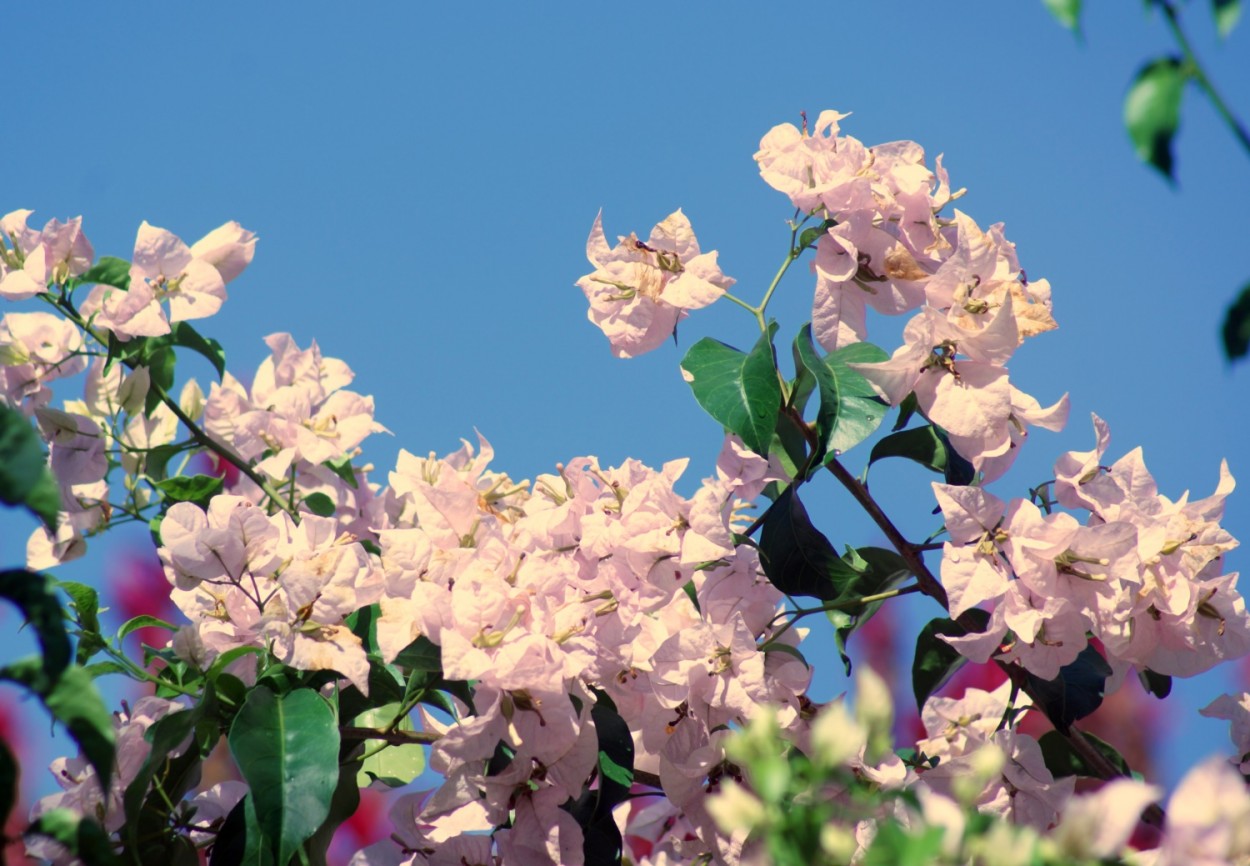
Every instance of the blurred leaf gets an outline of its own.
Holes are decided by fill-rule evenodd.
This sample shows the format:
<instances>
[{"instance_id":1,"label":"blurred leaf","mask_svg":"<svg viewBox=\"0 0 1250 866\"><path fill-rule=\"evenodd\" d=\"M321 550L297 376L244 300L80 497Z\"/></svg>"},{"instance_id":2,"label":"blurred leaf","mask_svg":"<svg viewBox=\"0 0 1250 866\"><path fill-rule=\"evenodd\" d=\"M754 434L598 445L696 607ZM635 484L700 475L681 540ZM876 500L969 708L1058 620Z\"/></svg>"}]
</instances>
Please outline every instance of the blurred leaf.
<instances>
[{"instance_id":1,"label":"blurred leaf","mask_svg":"<svg viewBox=\"0 0 1250 866\"><path fill-rule=\"evenodd\" d=\"M1042 0L1047 9L1058 22L1067 29L1079 33L1081 8L1081 0Z\"/></svg>"},{"instance_id":2,"label":"blurred leaf","mask_svg":"<svg viewBox=\"0 0 1250 866\"><path fill-rule=\"evenodd\" d=\"M59 489L47 466L47 456L40 436L31 423L19 410L0 403L0 502L10 505L23 505L44 523L50 533L56 532L57 514L61 506Z\"/></svg>"},{"instance_id":3,"label":"blurred leaf","mask_svg":"<svg viewBox=\"0 0 1250 866\"><path fill-rule=\"evenodd\" d=\"M46 690L71 663L71 645L65 626L61 604L53 589L57 582L46 575L21 569L0 571L0 596L15 605L34 630L42 652L40 676L42 685L29 685L38 692Z\"/></svg>"},{"instance_id":4,"label":"blurred leaf","mask_svg":"<svg viewBox=\"0 0 1250 866\"><path fill-rule=\"evenodd\" d=\"M0 736L0 827L6 827L10 813L17 801L18 793L18 783L20 776L20 768L6 741Z\"/></svg>"},{"instance_id":5,"label":"blurred leaf","mask_svg":"<svg viewBox=\"0 0 1250 866\"><path fill-rule=\"evenodd\" d=\"M942 687L967 661L954 647L939 638L940 634L957 638L970 632L957 622L948 618L935 618L925 625L918 636L912 670L913 689L918 709L922 709L928 698ZM989 621L989 613L974 607L961 615L977 624L979 630L984 630Z\"/></svg>"},{"instance_id":6,"label":"blurred leaf","mask_svg":"<svg viewBox=\"0 0 1250 866\"><path fill-rule=\"evenodd\" d=\"M44 666L44 659L35 655L13 663L0 669L0 680L9 680L24 686L38 696L54 719L60 722L79 746L85 758L91 763L106 790L113 770L115 734L112 724L112 719L95 686L91 674L84 668L71 665L51 679Z\"/></svg>"},{"instance_id":7,"label":"blurred leaf","mask_svg":"<svg viewBox=\"0 0 1250 866\"><path fill-rule=\"evenodd\" d=\"M107 256L103 256L79 278L79 284L99 284L117 287L124 290L128 289L130 279L129 274L131 263L118 258Z\"/></svg>"},{"instance_id":8,"label":"blurred leaf","mask_svg":"<svg viewBox=\"0 0 1250 866\"><path fill-rule=\"evenodd\" d=\"M1056 730L1051 730L1039 737L1038 741L1046 765L1055 779L1071 776L1082 776L1100 778L1100 773L1087 765L1084 758L1074 751L1068 738ZM1082 736L1109 760L1109 762L1127 776L1131 774L1130 767L1124 757L1110 744L1091 734L1083 732L1077 736Z\"/></svg>"},{"instance_id":9,"label":"blurred leaf","mask_svg":"<svg viewBox=\"0 0 1250 866\"><path fill-rule=\"evenodd\" d=\"M210 500L222 490L225 481L222 477L205 475L196 475L192 476L178 476L155 482L154 486L163 492L169 502L190 502L198 505L206 510Z\"/></svg>"},{"instance_id":10,"label":"blurred leaf","mask_svg":"<svg viewBox=\"0 0 1250 866\"><path fill-rule=\"evenodd\" d=\"M333 711L322 697L310 689L301 689L279 696L261 684L253 688L232 723L228 738L231 753L250 789L249 798L263 849L271 854L275 863L287 864L296 850L326 819L338 781L339 732Z\"/></svg>"},{"instance_id":11,"label":"blurred leaf","mask_svg":"<svg viewBox=\"0 0 1250 866\"><path fill-rule=\"evenodd\" d=\"M1236 26L1241 16L1241 0L1212 0L1213 10L1218 32L1221 38L1227 38Z\"/></svg>"},{"instance_id":12,"label":"blurred leaf","mask_svg":"<svg viewBox=\"0 0 1250 866\"><path fill-rule=\"evenodd\" d=\"M1058 731L1066 732L1074 722L1090 715L1101 705L1105 688L1105 682L1112 674L1111 667L1093 645L1087 645L1074 661L1062 667L1058 675L1052 680L1042 680L1032 674L1028 674L1029 692L1038 708L1042 710Z\"/></svg>"},{"instance_id":13,"label":"blurred leaf","mask_svg":"<svg viewBox=\"0 0 1250 866\"><path fill-rule=\"evenodd\" d=\"M327 494L320 492L314 492L304 497L301 504L315 515L323 517L332 517L336 512L336 506L334 502Z\"/></svg>"},{"instance_id":14,"label":"blurred leaf","mask_svg":"<svg viewBox=\"0 0 1250 866\"><path fill-rule=\"evenodd\" d=\"M1123 119L1139 159L1153 166L1170 180L1174 182L1172 142L1179 125L1179 113L1185 80L1180 59L1175 57L1163 57L1148 63L1139 70L1125 100Z\"/></svg>"},{"instance_id":15,"label":"blurred leaf","mask_svg":"<svg viewBox=\"0 0 1250 866\"><path fill-rule=\"evenodd\" d=\"M1226 357L1230 362L1244 357L1250 349L1250 283L1247 283L1236 300L1228 307L1222 329L1223 343Z\"/></svg>"},{"instance_id":16,"label":"blurred leaf","mask_svg":"<svg viewBox=\"0 0 1250 866\"><path fill-rule=\"evenodd\" d=\"M697 401L710 416L729 431L739 436L748 448L767 458L781 403L781 388L774 362L771 338L777 325L771 324L767 333L763 334L748 354L710 338L701 339L688 351L681 364Z\"/></svg>"},{"instance_id":17,"label":"blurred leaf","mask_svg":"<svg viewBox=\"0 0 1250 866\"><path fill-rule=\"evenodd\" d=\"M67 808L56 808L42 814L25 832L29 835L40 835L49 837L64 847L82 863L86 866L120 866L121 862L114 852L108 835L99 824Z\"/></svg>"},{"instance_id":18,"label":"blurred leaf","mask_svg":"<svg viewBox=\"0 0 1250 866\"><path fill-rule=\"evenodd\" d=\"M858 574L838 556L825 536L813 526L793 484L783 492L768 510L764 519L759 546L761 564L770 581L780 591L789 595L812 597L827 601L833 600L841 596L847 583Z\"/></svg>"}]
</instances>

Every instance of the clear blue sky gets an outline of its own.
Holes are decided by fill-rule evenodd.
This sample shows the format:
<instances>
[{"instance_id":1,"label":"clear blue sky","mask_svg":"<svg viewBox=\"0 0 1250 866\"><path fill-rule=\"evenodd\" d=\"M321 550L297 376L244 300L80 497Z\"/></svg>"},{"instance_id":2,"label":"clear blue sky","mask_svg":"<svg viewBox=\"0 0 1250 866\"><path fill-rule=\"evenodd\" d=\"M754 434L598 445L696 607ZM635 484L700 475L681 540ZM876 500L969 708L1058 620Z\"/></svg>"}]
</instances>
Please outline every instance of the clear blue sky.
<instances>
[{"instance_id":1,"label":"clear blue sky","mask_svg":"<svg viewBox=\"0 0 1250 866\"><path fill-rule=\"evenodd\" d=\"M672 3L138 4L18 5L4 11L8 79L1 129L0 211L34 207L36 221L80 214L98 253L128 257L141 219L169 229L189 241L233 218L260 235L255 262L203 330L225 343L233 370L247 376L265 354L262 336L282 329L350 362L393 437L374 437L368 452L383 481L399 448L446 453L477 428L496 446L498 467L521 479L585 452L614 463L632 455L652 464L691 454L688 491L712 467L721 434L693 402L676 366L685 347L707 333L740 345L753 341L751 320L727 302L697 314L681 326L680 344L629 362L612 359L573 282L586 271L584 239L601 206L608 235L643 232L679 206L746 298L757 299L785 253L787 202L759 179L750 156L769 127L829 108L855 112L842 128L869 144L909 137L944 158L955 185L970 189L960 206L984 226L1002 220L1031 278L1049 278L1061 330L1034 341L1012 361L1013 380L1047 404L1069 390L1073 418L1064 434L1035 433L1013 472L993 489L1006 498L1047 477L1058 452L1092 446L1091 410L1111 423L1113 458L1140 443L1164 493L1210 493L1223 455L1236 475L1250 480L1250 365L1228 371L1215 341L1223 306L1250 275L1242 206L1250 190L1250 164L1205 103L1189 92L1178 147L1178 190L1136 163L1119 117L1127 82L1142 61L1171 49L1161 21L1134 3L1088 4L1083 44L1051 20L1039 2L829 3ZM1250 118L1250 24L1218 44L1204 2L1186 7L1198 50L1240 114ZM927 477L912 467L874 469L874 489L914 536L928 534ZM872 530L832 493L812 511L835 544L877 542ZM783 286L776 308L786 340L807 317L812 285L801 268ZM1226 686L1207 680L1181 688L1173 701L1201 707ZM1250 503L1235 494L1225 525L1250 541ZM1224 723L1190 724L1180 731L1223 749ZM5 538L4 563L20 562L24 532ZM1175 751L1169 782L1190 752Z\"/></svg>"}]
</instances>

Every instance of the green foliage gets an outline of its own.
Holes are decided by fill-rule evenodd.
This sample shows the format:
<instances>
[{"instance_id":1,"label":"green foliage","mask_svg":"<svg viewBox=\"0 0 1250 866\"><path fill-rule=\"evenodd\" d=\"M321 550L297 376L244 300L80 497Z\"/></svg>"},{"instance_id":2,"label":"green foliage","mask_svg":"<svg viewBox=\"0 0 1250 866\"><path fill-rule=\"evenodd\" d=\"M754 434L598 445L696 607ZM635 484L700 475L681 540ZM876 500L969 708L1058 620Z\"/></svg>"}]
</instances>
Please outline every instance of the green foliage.
<instances>
[{"instance_id":1,"label":"green foliage","mask_svg":"<svg viewBox=\"0 0 1250 866\"><path fill-rule=\"evenodd\" d=\"M854 551L864 566L859 575L848 584L844 597L865 597L880 594L897 587L911 575L911 571L901 556L892 550L874 547L861 547ZM856 609L827 611L827 615L835 629L834 638L847 675L852 672L852 663L847 650L847 643L851 635L875 615L885 602L881 600L869 603Z\"/></svg>"},{"instance_id":2,"label":"green foliage","mask_svg":"<svg viewBox=\"0 0 1250 866\"><path fill-rule=\"evenodd\" d=\"M837 555L829 541L812 523L798 495L796 487L792 485L785 490L769 508L764 518L759 546L761 563L767 576L776 588L787 595L812 597L827 601L840 597L847 585L857 577L857 572Z\"/></svg>"},{"instance_id":3,"label":"green foliage","mask_svg":"<svg viewBox=\"0 0 1250 866\"><path fill-rule=\"evenodd\" d=\"M828 454L836 456L864 440L878 428L889 406L878 397L871 384L848 365L855 363L872 363L884 360L888 357L884 351L869 343L852 344L822 358L816 349L809 323L804 325L795 339L793 350L797 372L795 391L797 399L807 402L802 390L813 389L819 394L819 404L815 425L817 445L807 464L813 469L820 466Z\"/></svg>"},{"instance_id":4,"label":"green foliage","mask_svg":"<svg viewBox=\"0 0 1250 866\"><path fill-rule=\"evenodd\" d=\"M1081 0L1042 0L1048 10L1062 26L1075 32L1079 32L1080 26Z\"/></svg>"},{"instance_id":5,"label":"green foliage","mask_svg":"<svg viewBox=\"0 0 1250 866\"><path fill-rule=\"evenodd\" d=\"M894 432L875 443L869 457L869 465L888 457L899 457L911 460L931 470L943 474L947 484L968 485L975 477L975 470L969 462L955 451L945 433L935 425L929 424L924 426Z\"/></svg>"},{"instance_id":6,"label":"green foliage","mask_svg":"<svg viewBox=\"0 0 1250 866\"><path fill-rule=\"evenodd\" d=\"M0 403L0 501L8 505L23 506L44 523L50 533L56 531L58 513L61 505L59 488L47 465L47 456L40 437L32 425L19 410Z\"/></svg>"},{"instance_id":7,"label":"green foliage","mask_svg":"<svg viewBox=\"0 0 1250 866\"><path fill-rule=\"evenodd\" d=\"M1221 38L1227 38L1236 26L1241 16L1241 0L1212 0L1212 6L1218 32Z\"/></svg>"},{"instance_id":8,"label":"green foliage","mask_svg":"<svg viewBox=\"0 0 1250 866\"><path fill-rule=\"evenodd\" d=\"M414 780L425 770L424 746L417 744L389 745L385 744L371 745L360 762L356 778L359 787L368 787L374 782L380 782L392 788L403 786ZM405 706L400 702L394 702L373 708L358 715L353 722L354 726L409 732L416 730L409 715L398 716Z\"/></svg>"},{"instance_id":9,"label":"green foliage","mask_svg":"<svg viewBox=\"0 0 1250 866\"><path fill-rule=\"evenodd\" d=\"M1045 681L1031 674L1028 675L1029 691L1036 704L1059 731L1067 731L1072 723L1091 714L1101 705L1105 688L1105 683L1112 673L1111 667L1093 646L1086 646L1074 661L1062 667L1056 679Z\"/></svg>"},{"instance_id":10,"label":"green foliage","mask_svg":"<svg viewBox=\"0 0 1250 866\"><path fill-rule=\"evenodd\" d=\"M913 690L918 708L922 709L928 698L942 687L968 660L939 636L960 637L970 633L965 626L949 618L935 618L925 625L918 636L912 670ZM977 626L977 631L983 631L989 622L989 613L975 608L965 612L961 618Z\"/></svg>"},{"instance_id":11,"label":"green foliage","mask_svg":"<svg viewBox=\"0 0 1250 866\"><path fill-rule=\"evenodd\" d=\"M746 353L711 338L703 338L692 346L681 363L696 399L706 412L730 432L738 435L750 450L767 457L777 421L782 395L774 360L771 339L776 327L772 325L760 338L750 352Z\"/></svg>"},{"instance_id":12,"label":"green foliage","mask_svg":"<svg viewBox=\"0 0 1250 866\"><path fill-rule=\"evenodd\" d=\"M27 829L27 835L47 836L57 842L88 866L121 866L121 862L114 853L108 835L98 823L66 808L57 808L44 813Z\"/></svg>"},{"instance_id":13,"label":"green foliage","mask_svg":"<svg viewBox=\"0 0 1250 866\"><path fill-rule=\"evenodd\" d=\"M131 263L119 258L108 256L103 256L78 279L79 284L99 284L111 286L124 290L128 290L130 280L129 273Z\"/></svg>"},{"instance_id":14,"label":"green foliage","mask_svg":"<svg viewBox=\"0 0 1250 866\"><path fill-rule=\"evenodd\" d=\"M203 475L178 476L155 482L154 486L162 491L168 503L191 502L206 510L211 499L223 489L224 481L223 477Z\"/></svg>"},{"instance_id":15,"label":"green foliage","mask_svg":"<svg viewBox=\"0 0 1250 866\"><path fill-rule=\"evenodd\" d=\"M1157 169L1170 181L1175 181L1172 143L1179 125L1179 113L1186 76L1179 57L1163 57L1146 64L1137 73L1125 101L1123 115L1124 123L1139 159Z\"/></svg>"},{"instance_id":16,"label":"green foliage","mask_svg":"<svg viewBox=\"0 0 1250 866\"><path fill-rule=\"evenodd\" d=\"M307 688L280 695L261 684L252 688L230 727L228 739L231 752L250 790L247 797L248 839L247 863L271 862L284 866L327 817L339 777L339 731L334 712L324 698Z\"/></svg>"},{"instance_id":17,"label":"green foliage","mask_svg":"<svg viewBox=\"0 0 1250 866\"><path fill-rule=\"evenodd\" d=\"M334 502L327 494L320 492L315 492L305 496L302 500L302 505L315 515L323 517L332 517L336 512L336 506Z\"/></svg>"},{"instance_id":18,"label":"green foliage","mask_svg":"<svg viewBox=\"0 0 1250 866\"><path fill-rule=\"evenodd\" d=\"M1039 737L1038 741L1046 765L1055 779L1071 776L1081 776L1101 779L1101 774L1089 766L1083 757L1074 750L1068 737L1056 730L1051 730ZM1130 767L1124 757L1110 744L1091 734L1082 732L1076 736L1081 736L1108 759L1109 763L1126 776L1131 774Z\"/></svg>"}]
</instances>

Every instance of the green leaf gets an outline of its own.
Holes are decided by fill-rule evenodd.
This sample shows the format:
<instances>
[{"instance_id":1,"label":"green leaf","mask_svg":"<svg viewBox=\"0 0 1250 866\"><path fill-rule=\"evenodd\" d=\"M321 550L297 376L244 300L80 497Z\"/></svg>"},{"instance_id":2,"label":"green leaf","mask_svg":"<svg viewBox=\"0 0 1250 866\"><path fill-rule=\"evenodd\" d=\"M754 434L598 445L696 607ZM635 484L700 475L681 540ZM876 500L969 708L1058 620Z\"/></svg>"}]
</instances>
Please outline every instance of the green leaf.
<instances>
[{"instance_id":1,"label":"green leaf","mask_svg":"<svg viewBox=\"0 0 1250 866\"><path fill-rule=\"evenodd\" d=\"M123 830L127 845L133 849L138 849L140 830L148 827L151 816L142 813L154 811L157 807L150 805L145 809L148 791L154 779L166 769L170 754L186 740L202 717L204 703L190 709L184 709L172 712L155 721L143 735L152 748L123 794L123 804L126 820ZM163 786L157 798L167 803L179 799ZM196 750L193 744L189 749Z\"/></svg>"},{"instance_id":2,"label":"green leaf","mask_svg":"<svg viewBox=\"0 0 1250 866\"><path fill-rule=\"evenodd\" d=\"M1139 680L1145 691L1159 699L1164 699L1170 694L1172 686L1172 676L1159 674L1147 668L1138 668L1137 672Z\"/></svg>"},{"instance_id":3,"label":"green leaf","mask_svg":"<svg viewBox=\"0 0 1250 866\"><path fill-rule=\"evenodd\" d=\"M1153 166L1171 181L1174 180L1172 142L1179 125L1179 111L1186 78L1179 57L1163 57L1148 63L1139 70L1125 100L1123 117L1125 125L1140 160Z\"/></svg>"},{"instance_id":4,"label":"green leaf","mask_svg":"<svg viewBox=\"0 0 1250 866\"><path fill-rule=\"evenodd\" d=\"M1038 741L1046 765L1055 779L1071 776L1082 776L1100 778L1100 773L1088 766L1084 758L1074 750L1068 738L1056 730L1051 730L1039 737ZM1130 767L1124 757L1110 744L1087 732L1081 732L1076 736L1082 736L1109 760L1109 762L1127 776L1131 774Z\"/></svg>"},{"instance_id":5,"label":"green leaf","mask_svg":"<svg viewBox=\"0 0 1250 866\"><path fill-rule=\"evenodd\" d=\"M409 784L425 770L425 748L419 744L388 745L365 756L359 767L356 778L357 787L369 787L375 780L393 789ZM395 702L368 710L356 716L352 724L357 727L374 728L388 728L403 708L403 703ZM405 715L393 729L399 731L414 732L415 727L409 715ZM372 741L368 744L373 747Z\"/></svg>"},{"instance_id":6,"label":"green leaf","mask_svg":"<svg viewBox=\"0 0 1250 866\"><path fill-rule=\"evenodd\" d=\"M357 489L358 484L356 475L349 456L336 459L323 461L322 465L328 468L344 481L350 488Z\"/></svg>"},{"instance_id":7,"label":"green leaf","mask_svg":"<svg viewBox=\"0 0 1250 866\"><path fill-rule=\"evenodd\" d=\"M1042 680L1032 674L1028 675L1029 691L1036 704L1059 731L1067 732L1073 722L1089 716L1101 705L1105 688L1105 682L1112 674L1112 668L1092 645L1087 645L1074 661L1062 667L1058 675L1052 680Z\"/></svg>"},{"instance_id":8,"label":"green leaf","mask_svg":"<svg viewBox=\"0 0 1250 866\"><path fill-rule=\"evenodd\" d=\"M59 488L47 467L47 458L40 435L21 412L9 406L0 404L0 503L24 506L43 522L50 532L56 532L57 514L61 506Z\"/></svg>"},{"instance_id":9,"label":"green leaf","mask_svg":"<svg viewBox=\"0 0 1250 866\"><path fill-rule=\"evenodd\" d=\"M933 424L892 433L877 442L870 453L869 466L878 461L890 457L902 457L913 461L933 471L942 473L949 484L967 485L975 478L975 470L969 462L956 452L943 432Z\"/></svg>"},{"instance_id":10,"label":"green leaf","mask_svg":"<svg viewBox=\"0 0 1250 866\"><path fill-rule=\"evenodd\" d=\"M60 844L87 866L120 866L121 862L114 852L108 835L98 823L66 808L56 808L42 814L27 830L26 834L47 836Z\"/></svg>"},{"instance_id":11,"label":"green leaf","mask_svg":"<svg viewBox=\"0 0 1250 866\"><path fill-rule=\"evenodd\" d=\"M1236 26L1241 16L1241 0L1212 0L1213 10L1218 32L1221 38L1227 38Z\"/></svg>"},{"instance_id":12,"label":"green leaf","mask_svg":"<svg viewBox=\"0 0 1250 866\"><path fill-rule=\"evenodd\" d=\"M287 864L296 850L326 819L338 780L339 730L330 705L313 690L301 689L279 696L262 685L253 688L231 725L228 740L233 757L249 787L253 813L262 848L271 854L276 864Z\"/></svg>"},{"instance_id":13,"label":"green leaf","mask_svg":"<svg viewBox=\"0 0 1250 866\"><path fill-rule=\"evenodd\" d=\"M336 512L336 506L334 502L327 494L320 492L314 492L304 497L302 501L302 505L315 515L323 517L332 517Z\"/></svg>"},{"instance_id":14,"label":"green leaf","mask_svg":"<svg viewBox=\"0 0 1250 866\"><path fill-rule=\"evenodd\" d=\"M0 736L0 827L7 826L9 816L17 800L18 794L18 781L20 774L20 767L4 739Z\"/></svg>"},{"instance_id":15,"label":"green leaf","mask_svg":"<svg viewBox=\"0 0 1250 866\"><path fill-rule=\"evenodd\" d=\"M210 500L222 490L225 481L222 477L205 475L195 475L193 476L178 476L155 482L154 486L163 492L167 501L172 503L181 502L189 502L197 504L202 508L207 509Z\"/></svg>"},{"instance_id":16,"label":"green leaf","mask_svg":"<svg viewBox=\"0 0 1250 866\"><path fill-rule=\"evenodd\" d=\"M183 321L173 325L168 339L172 345L184 347L199 354L209 361L219 375L219 382L226 372L226 358L224 349L217 340L200 335L189 323Z\"/></svg>"},{"instance_id":17,"label":"green leaf","mask_svg":"<svg viewBox=\"0 0 1250 866\"><path fill-rule=\"evenodd\" d=\"M819 405L815 425L817 436L817 445L811 461L813 466L819 466L825 455L834 428L837 424L841 403L837 379L821 357L815 347L809 322L802 327L794 340L793 351L796 362L814 378L819 396Z\"/></svg>"},{"instance_id":18,"label":"green leaf","mask_svg":"<svg viewBox=\"0 0 1250 866\"><path fill-rule=\"evenodd\" d=\"M793 484L783 492L768 510L763 523L759 547L761 563L768 578L781 592L792 595L812 597L827 601L840 597L848 584L858 574L838 556L825 536L814 528Z\"/></svg>"},{"instance_id":19,"label":"green leaf","mask_svg":"<svg viewBox=\"0 0 1250 866\"><path fill-rule=\"evenodd\" d=\"M866 563L866 567L848 583L843 598L872 596L894 589L908 578L911 572L905 560L894 551L875 547L861 547L854 552ZM847 675L851 675L852 663L845 646L851 635L873 617L886 601L882 600L867 604L854 611L845 610L827 611L827 615L835 629L835 641Z\"/></svg>"},{"instance_id":20,"label":"green leaf","mask_svg":"<svg viewBox=\"0 0 1250 866\"><path fill-rule=\"evenodd\" d=\"M1244 357L1250 349L1250 283L1246 283L1236 300L1227 308L1222 329L1223 346L1227 360L1231 362Z\"/></svg>"},{"instance_id":21,"label":"green leaf","mask_svg":"<svg viewBox=\"0 0 1250 866\"><path fill-rule=\"evenodd\" d=\"M148 368L151 386L145 398L145 415L151 417L157 406L162 404L162 392L166 394L171 393L174 382L174 373L176 362L176 354L170 346L150 339L144 352L140 365Z\"/></svg>"},{"instance_id":22,"label":"green leaf","mask_svg":"<svg viewBox=\"0 0 1250 866\"><path fill-rule=\"evenodd\" d=\"M799 234L797 250L800 253L805 250L816 245L820 238L824 236L829 230L837 225L836 220L831 219L827 219L822 221L819 225L806 228Z\"/></svg>"},{"instance_id":23,"label":"green leaf","mask_svg":"<svg viewBox=\"0 0 1250 866\"><path fill-rule=\"evenodd\" d=\"M1081 8L1081 0L1043 0L1044 5L1056 20L1065 28L1079 33Z\"/></svg>"},{"instance_id":24,"label":"green leaf","mask_svg":"<svg viewBox=\"0 0 1250 866\"><path fill-rule=\"evenodd\" d=\"M836 424L829 442L829 448L835 455L846 452L876 431L890 407L874 390L868 380L851 368L849 364L876 363L889 359L888 353L871 343L859 342L837 350L825 357L825 362L838 386L840 405Z\"/></svg>"},{"instance_id":25,"label":"green leaf","mask_svg":"<svg viewBox=\"0 0 1250 866\"><path fill-rule=\"evenodd\" d=\"M775 323L763 334L748 354L710 338L701 339L688 351L681 364L697 401L711 417L732 433L737 434L750 449L766 457L776 425L781 403L781 389L774 361L771 339L775 329Z\"/></svg>"},{"instance_id":26,"label":"green leaf","mask_svg":"<svg viewBox=\"0 0 1250 866\"><path fill-rule=\"evenodd\" d=\"M98 620L99 598L96 590L87 585L71 581L56 581L56 585L70 596L72 606L75 612L75 619L82 629L74 657L77 664L84 665L96 653L105 647Z\"/></svg>"},{"instance_id":27,"label":"green leaf","mask_svg":"<svg viewBox=\"0 0 1250 866\"><path fill-rule=\"evenodd\" d=\"M9 680L24 686L38 696L54 719L63 724L93 767L106 790L112 772L114 757L115 736L111 717L94 684L91 674L84 668L71 665L51 679L44 667L44 659L32 655L0 669L0 680Z\"/></svg>"},{"instance_id":28,"label":"green leaf","mask_svg":"<svg viewBox=\"0 0 1250 866\"><path fill-rule=\"evenodd\" d=\"M42 652L40 676L41 685L32 687L41 692L49 688L70 664L71 646L65 627L61 603L53 591L56 581L45 575L20 569L0 571L0 596L15 605L34 630Z\"/></svg>"},{"instance_id":29,"label":"green leaf","mask_svg":"<svg viewBox=\"0 0 1250 866\"><path fill-rule=\"evenodd\" d=\"M134 617L124 623L119 630L117 639L122 640L131 633L141 628L152 627L162 628L172 632L177 632L178 626L152 615L142 614Z\"/></svg>"},{"instance_id":30,"label":"green leaf","mask_svg":"<svg viewBox=\"0 0 1250 866\"><path fill-rule=\"evenodd\" d=\"M959 637L970 633L962 625L949 618L935 618L925 625L918 636L912 670L913 689L918 708L922 709L928 698L937 691L966 663L967 659L958 653L951 645L940 639L939 635ZM961 615L978 626L978 631L984 630L989 621L989 613L974 607Z\"/></svg>"},{"instance_id":31,"label":"green leaf","mask_svg":"<svg viewBox=\"0 0 1250 866\"><path fill-rule=\"evenodd\" d=\"M360 762L353 757L365 748L364 744L345 743L340 754L340 773L327 818L305 845L309 866L328 866L328 850L339 827L356 813L360 802L360 789L357 784L357 770Z\"/></svg>"},{"instance_id":32,"label":"green leaf","mask_svg":"<svg viewBox=\"0 0 1250 866\"><path fill-rule=\"evenodd\" d=\"M441 648L424 636L420 636L400 652L394 660L394 664L411 671L442 672Z\"/></svg>"},{"instance_id":33,"label":"green leaf","mask_svg":"<svg viewBox=\"0 0 1250 866\"><path fill-rule=\"evenodd\" d=\"M129 271L131 266L130 262L117 258L108 256L103 256L79 278L79 284L99 284L113 286L124 290L128 289L130 280Z\"/></svg>"}]
</instances>

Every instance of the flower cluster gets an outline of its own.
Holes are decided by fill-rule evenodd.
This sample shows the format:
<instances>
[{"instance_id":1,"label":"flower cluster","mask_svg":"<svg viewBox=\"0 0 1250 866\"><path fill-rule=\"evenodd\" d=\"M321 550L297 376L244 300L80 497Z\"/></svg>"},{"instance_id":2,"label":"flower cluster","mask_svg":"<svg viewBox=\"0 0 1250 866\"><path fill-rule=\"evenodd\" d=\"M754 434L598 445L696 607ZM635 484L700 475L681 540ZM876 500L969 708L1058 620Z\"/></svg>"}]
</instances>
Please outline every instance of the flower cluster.
<instances>
[{"instance_id":1,"label":"flower cluster","mask_svg":"<svg viewBox=\"0 0 1250 866\"><path fill-rule=\"evenodd\" d=\"M941 573L954 617L979 604L994 605L989 625L983 632L947 639L969 658L982 663L992 657L1016 661L1044 680L1054 677L1086 647L1088 633L1099 639L1110 662L1122 669L1131 665L1165 675L1189 676L1250 651L1250 622L1242 596L1236 591L1237 573L1223 574L1223 554L1238 544L1218 523L1234 481L1223 464L1217 490L1207 498L1190 501L1187 494L1175 502L1160 494L1137 448L1107 468L1101 463L1110 438L1106 424L1095 416L1097 447L1089 452L1067 452L1056 461L1053 495L1058 504L1086 515L1084 522L1046 502L1046 511L1028 499L1014 499L1008 504L981 488L933 485L951 539L944 545Z\"/></svg>"}]
</instances>

